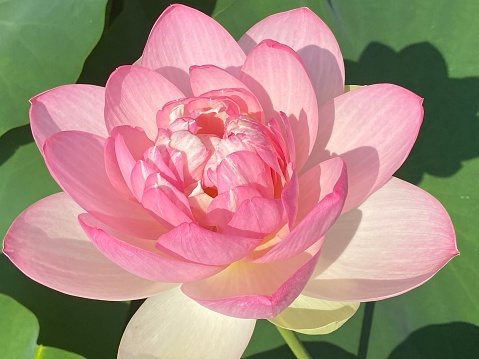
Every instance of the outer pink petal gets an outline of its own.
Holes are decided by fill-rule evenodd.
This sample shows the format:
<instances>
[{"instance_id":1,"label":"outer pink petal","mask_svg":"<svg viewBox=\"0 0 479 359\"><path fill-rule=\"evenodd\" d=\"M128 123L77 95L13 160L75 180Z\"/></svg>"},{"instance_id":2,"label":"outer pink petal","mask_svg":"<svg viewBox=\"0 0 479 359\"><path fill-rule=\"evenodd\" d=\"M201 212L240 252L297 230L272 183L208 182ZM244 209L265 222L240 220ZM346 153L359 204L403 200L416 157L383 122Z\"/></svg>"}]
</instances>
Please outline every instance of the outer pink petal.
<instances>
[{"instance_id":1,"label":"outer pink petal","mask_svg":"<svg viewBox=\"0 0 479 359\"><path fill-rule=\"evenodd\" d=\"M122 337L118 355L118 359L133 359L137 358L150 359L176 358L203 359L209 358L236 359L241 357L251 337L256 321L252 319L240 319L222 315L203 307L186 296L177 288L148 299L135 314L129 323Z\"/></svg>"},{"instance_id":2,"label":"outer pink petal","mask_svg":"<svg viewBox=\"0 0 479 359\"><path fill-rule=\"evenodd\" d=\"M155 140L157 133L156 114L167 102L185 97L183 93L175 86L161 75L156 72L146 68L138 66L122 66L112 73L106 85L105 96L105 122L109 132L116 126L127 125L134 127L138 126L145 130L146 133L151 140Z\"/></svg>"},{"instance_id":3,"label":"outer pink petal","mask_svg":"<svg viewBox=\"0 0 479 359\"><path fill-rule=\"evenodd\" d=\"M341 213L347 193L347 175L345 166L336 166L335 163L331 163L329 166L325 164L324 168L339 171L329 178L335 180L330 182L323 181L322 184L325 195L307 215L303 218L298 218L301 220L289 234L285 237L273 248L263 256L254 262L268 262L281 260L295 256L322 239L325 234L334 223ZM339 158L328 161L330 162L342 162Z\"/></svg>"},{"instance_id":4,"label":"outer pink petal","mask_svg":"<svg viewBox=\"0 0 479 359\"><path fill-rule=\"evenodd\" d=\"M99 220L112 227L121 231L144 238L156 238L166 230L149 215L147 211L140 205L119 194L112 186L105 171L103 155L103 144L105 139L95 135L76 131L64 131L51 136L45 141L44 150L45 161L52 175L63 190L69 194L75 202Z\"/></svg>"},{"instance_id":5,"label":"outer pink petal","mask_svg":"<svg viewBox=\"0 0 479 359\"><path fill-rule=\"evenodd\" d=\"M318 131L318 110L315 93L306 70L297 54L290 48L271 40L265 40L255 47L248 55L238 78L247 85L260 102L263 108L266 120L272 117L279 118L279 111L283 112L288 116L296 143L296 158L298 171L302 167L312 150Z\"/></svg>"},{"instance_id":6,"label":"outer pink petal","mask_svg":"<svg viewBox=\"0 0 479 359\"><path fill-rule=\"evenodd\" d=\"M259 245L262 239L255 239L232 235L227 235L211 231L201 227L193 223L183 223L164 235L160 236L157 242L157 248L173 256L177 255L184 259L195 262L210 265L228 265L243 258Z\"/></svg>"},{"instance_id":7,"label":"outer pink petal","mask_svg":"<svg viewBox=\"0 0 479 359\"><path fill-rule=\"evenodd\" d=\"M67 85L58 87L42 93L31 99L30 118L33 136L42 154L44 140L57 132L69 130L78 130L95 134L102 136L107 136L107 133L103 118L104 104L104 88L91 85L76 85Z\"/></svg>"},{"instance_id":8,"label":"outer pink petal","mask_svg":"<svg viewBox=\"0 0 479 359\"><path fill-rule=\"evenodd\" d=\"M147 297L171 288L172 284L153 282L138 277L120 268L101 254L91 243L82 230L78 222L77 217L83 210L64 193L58 193L45 198L37 202L28 208L14 221L5 238L3 251L18 268L32 279L44 285L66 294L94 299L109 300L129 300Z\"/></svg>"},{"instance_id":9,"label":"outer pink petal","mask_svg":"<svg viewBox=\"0 0 479 359\"><path fill-rule=\"evenodd\" d=\"M174 258L162 252L155 248L155 241L142 239L115 233L115 236L100 228L97 222L87 214L78 216L82 228L99 251L108 258L119 266L131 273L143 278L154 281L179 283L182 282L194 281L206 278L219 272L224 269L224 266L212 266L194 263L187 261Z\"/></svg>"},{"instance_id":10,"label":"outer pink petal","mask_svg":"<svg viewBox=\"0 0 479 359\"><path fill-rule=\"evenodd\" d=\"M319 113L321 124L314 149L303 171L330 157L339 155L346 163L348 169L349 185L349 193L343 212L350 210L358 205L390 179L392 175L404 161L409 153L416 139L423 116L422 99L413 93L399 86L388 84L380 84L363 87L340 96L321 107Z\"/></svg>"},{"instance_id":11,"label":"outer pink petal","mask_svg":"<svg viewBox=\"0 0 479 359\"><path fill-rule=\"evenodd\" d=\"M196 282L183 284L181 288L185 294L207 308L226 315L241 318L271 318L277 315L293 302L296 297L300 294L305 284L311 275L319 254L319 246L315 246L293 258L279 262L265 264L239 261L231 265L224 271L210 278Z\"/></svg>"},{"instance_id":12,"label":"outer pink petal","mask_svg":"<svg viewBox=\"0 0 479 359\"><path fill-rule=\"evenodd\" d=\"M197 10L181 5L172 5L164 11L154 26L150 34L142 56L142 65L156 70L177 86L187 97L192 95L188 74L191 65L215 65L225 69L234 74L238 73L238 68L244 63L245 54L236 42L226 30L213 19Z\"/></svg>"},{"instance_id":13,"label":"outer pink petal","mask_svg":"<svg viewBox=\"0 0 479 359\"><path fill-rule=\"evenodd\" d=\"M452 224L448 215L440 203L426 192L404 181L393 178L358 208L342 215L326 236L321 256L314 274L303 294L323 299L365 301L377 300L397 295L416 287L431 277L452 258L458 254Z\"/></svg>"},{"instance_id":14,"label":"outer pink petal","mask_svg":"<svg viewBox=\"0 0 479 359\"><path fill-rule=\"evenodd\" d=\"M247 54L259 43L265 39L271 39L288 46L295 50L301 58L312 80L319 106L333 98L343 93L344 85L344 68L343 59L337 42L333 34L324 22L320 19L310 10L306 8L302 8L272 15L259 22L246 32L239 41L240 45Z\"/></svg>"}]
</instances>

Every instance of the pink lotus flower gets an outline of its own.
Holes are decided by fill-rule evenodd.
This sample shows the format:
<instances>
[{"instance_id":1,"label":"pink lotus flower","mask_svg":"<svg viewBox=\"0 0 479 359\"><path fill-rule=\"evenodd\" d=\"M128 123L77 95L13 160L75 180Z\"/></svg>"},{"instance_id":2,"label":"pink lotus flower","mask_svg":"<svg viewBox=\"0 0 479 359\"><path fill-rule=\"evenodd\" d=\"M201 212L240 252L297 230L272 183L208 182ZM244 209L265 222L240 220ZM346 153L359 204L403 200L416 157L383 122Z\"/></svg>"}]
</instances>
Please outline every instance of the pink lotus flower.
<instances>
[{"instance_id":1,"label":"pink lotus flower","mask_svg":"<svg viewBox=\"0 0 479 359\"><path fill-rule=\"evenodd\" d=\"M329 333L343 324L357 310L359 302L382 299L403 293L425 282L458 253L452 226L446 211L430 194L392 176L404 161L416 138L423 116L422 99L404 88L389 84L372 85L344 93L344 67L339 47L329 28L306 7L270 16L254 26L237 42L214 20L191 8L174 4L161 15L150 35L141 59L134 65L119 67L110 77L105 88L86 85L63 85L32 98L30 115L33 134L50 172L64 191L37 202L23 212L11 226L4 243L4 253L28 276L47 286L71 295L104 300L128 300L149 297L126 328L119 350L120 358L225 358L241 356L251 336L257 318L265 318L282 327L309 334Z\"/></svg>"}]
</instances>

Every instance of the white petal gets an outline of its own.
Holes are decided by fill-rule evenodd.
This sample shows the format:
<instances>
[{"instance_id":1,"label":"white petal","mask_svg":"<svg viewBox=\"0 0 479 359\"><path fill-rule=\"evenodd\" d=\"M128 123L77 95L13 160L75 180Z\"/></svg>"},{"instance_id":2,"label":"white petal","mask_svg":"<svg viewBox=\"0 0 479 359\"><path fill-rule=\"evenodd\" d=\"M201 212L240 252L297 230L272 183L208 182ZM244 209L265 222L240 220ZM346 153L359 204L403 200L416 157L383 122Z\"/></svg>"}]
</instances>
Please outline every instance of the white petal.
<instances>
[{"instance_id":1,"label":"white petal","mask_svg":"<svg viewBox=\"0 0 479 359\"><path fill-rule=\"evenodd\" d=\"M251 337L255 324L255 320L233 318L212 311L203 307L182 293L180 289L176 288L147 299L130 321L124 333L121 341L118 355L118 359L153 359L158 358L201 359L217 359L240 358L244 351Z\"/></svg>"}]
</instances>

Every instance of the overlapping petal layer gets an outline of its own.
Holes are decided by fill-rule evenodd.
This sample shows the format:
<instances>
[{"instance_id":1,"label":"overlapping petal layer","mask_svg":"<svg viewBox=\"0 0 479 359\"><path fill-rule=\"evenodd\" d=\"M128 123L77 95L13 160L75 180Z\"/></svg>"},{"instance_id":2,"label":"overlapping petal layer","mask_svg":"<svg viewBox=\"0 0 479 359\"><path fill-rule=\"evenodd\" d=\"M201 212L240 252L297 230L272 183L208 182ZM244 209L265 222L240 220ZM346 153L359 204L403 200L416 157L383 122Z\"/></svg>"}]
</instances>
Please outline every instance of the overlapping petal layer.
<instances>
[{"instance_id":1,"label":"overlapping petal layer","mask_svg":"<svg viewBox=\"0 0 479 359\"><path fill-rule=\"evenodd\" d=\"M220 314L203 307L186 296L179 289L172 289L146 300L130 321L122 338L117 358L124 359L149 358L188 358L192 359L215 358L239 358L248 344L255 325L255 320L234 318Z\"/></svg>"},{"instance_id":2,"label":"overlapping petal layer","mask_svg":"<svg viewBox=\"0 0 479 359\"><path fill-rule=\"evenodd\" d=\"M24 211L15 221L10 228L5 238L3 251L17 267L21 269L26 275L46 286L67 294L94 299L107 300L131 300L147 297L172 288L176 284L149 281L136 276L121 268L105 257L94 247L78 225L77 216L84 211L64 193L58 193L42 199Z\"/></svg>"},{"instance_id":3,"label":"overlapping petal layer","mask_svg":"<svg viewBox=\"0 0 479 359\"><path fill-rule=\"evenodd\" d=\"M386 298L414 288L432 276L457 253L451 221L442 206L426 192L392 177L411 150L423 118L422 99L408 90L389 84L372 85L344 93L344 64L335 38L323 22L308 9L302 8L270 16L248 30L238 43L215 21L197 10L174 4L161 15L152 30L141 58L132 66L122 66L113 73L104 88L85 85L67 85L42 93L31 100L32 133L51 173L64 192L39 201L20 215L11 227L4 242L4 251L25 274L48 286L73 295L112 300L150 297L127 326L120 348L119 358L210 357L240 357L251 335L256 318L267 318L279 326L307 334L325 334L338 328L358 309L358 302Z\"/></svg>"},{"instance_id":4,"label":"overlapping petal layer","mask_svg":"<svg viewBox=\"0 0 479 359\"><path fill-rule=\"evenodd\" d=\"M324 299L346 301L366 301L377 300L400 294L421 284L432 276L452 258L458 254L452 225L446 212L439 202L426 192L413 185L393 177L384 187L372 194L360 207L341 216L326 236L321 256L314 273L303 294Z\"/></svg>"}]
</instances>

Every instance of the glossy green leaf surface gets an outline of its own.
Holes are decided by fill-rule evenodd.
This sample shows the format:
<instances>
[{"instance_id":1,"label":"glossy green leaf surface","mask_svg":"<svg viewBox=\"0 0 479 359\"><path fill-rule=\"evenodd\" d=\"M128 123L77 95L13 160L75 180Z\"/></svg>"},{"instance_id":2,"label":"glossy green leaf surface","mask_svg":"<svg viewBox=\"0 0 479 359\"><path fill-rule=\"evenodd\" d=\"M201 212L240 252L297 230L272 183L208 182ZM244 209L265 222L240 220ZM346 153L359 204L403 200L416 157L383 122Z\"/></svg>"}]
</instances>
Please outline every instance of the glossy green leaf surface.
<instances>
[{"instance_id":1,"label":"glossy green leaf surface","mask_svg":"<svg viewBox=\"0 0 479 359\"><path fill-rule=\"evenodd\" d=\"M37 345L37 340L39 332L39 324L37 319L33 313L13 299L0 293L0 316L2 320L0 323L0 345L2 357L6 358L25 359L80 359L84 357L59 349Z\"/></svg>"},{"instance_id":2,"label":"glossy green leaf surface","mask_svg":"<svg viewBox=\"0 0 479 359\"><path fill-rule=\"evenodd\" d=\"M93 47L99 39L103 28L106 0L50 0L46 1L30 0L0 0L0 135L12 128L28 123L28 100L35 95L52 87L67 83L75 82L82 69L83 63Z\"/></svg>"}]
</instances>

